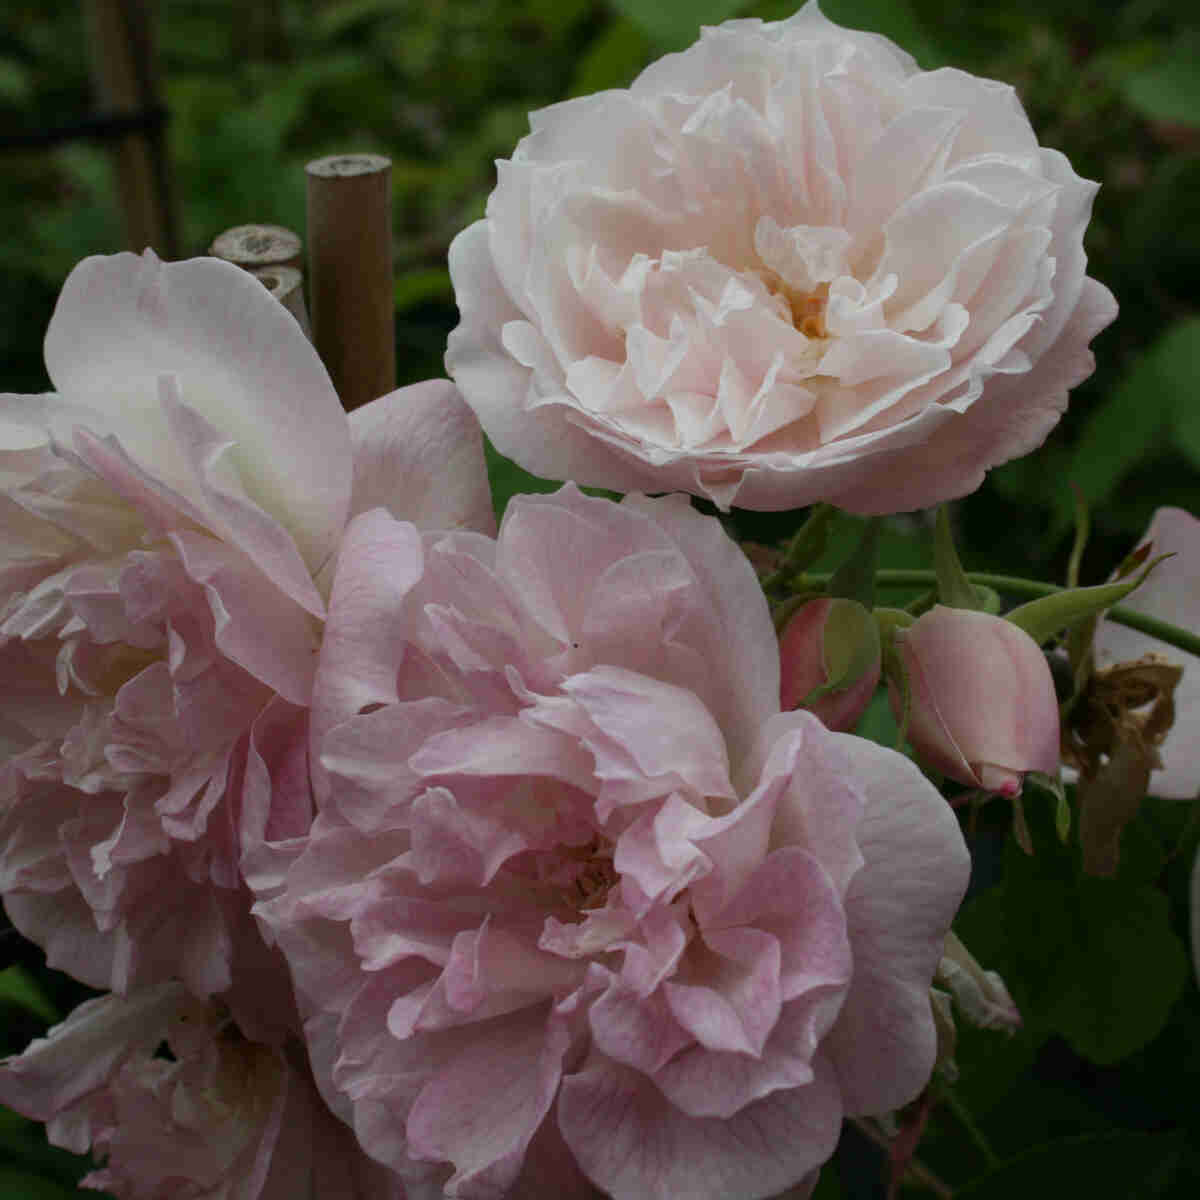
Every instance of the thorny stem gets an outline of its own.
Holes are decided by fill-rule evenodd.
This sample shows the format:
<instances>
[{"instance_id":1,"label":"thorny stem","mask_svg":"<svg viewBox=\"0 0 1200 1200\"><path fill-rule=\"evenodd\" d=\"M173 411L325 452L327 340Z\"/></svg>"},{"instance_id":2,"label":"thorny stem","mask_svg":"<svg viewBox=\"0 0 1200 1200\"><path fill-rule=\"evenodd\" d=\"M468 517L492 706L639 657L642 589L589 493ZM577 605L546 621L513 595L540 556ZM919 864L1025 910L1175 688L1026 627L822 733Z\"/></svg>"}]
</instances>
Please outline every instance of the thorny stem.
<instances>
[{"instance_id":1,"label":"thorny stem","mask_svg":"<svg viewBox=\"0 0 1200 1200\"><path fill-rule=\"evenodd\" d=\"M917 1159L913 1157L907 1165L906 1174L943 1200L952 1200L953 1192L949 1186ZM886 1151L890 1150L890 1141L886 1135L863 1118L851 1117L847 1119L867 1137Z\"/></svg>"},{"instance_id":2,"label":"thorny stem","mask_svg":"<svg viewBox=\"0 0 1200 1200\"><path fill-rule=\"evenodd\" d=\"M1200 635L1165 621L1116 605L1105 613L1107 619L1136 630L1190 654L1200 656ZM1008 575L969 571L966 576L972 583L984 585L1014 595L1032 597L1051 595L1066 590L1057 585ZM924 587L936 581L933 569L905 569L880 569L876 574L876 583L880 588ZM827 583L832 578L829 573L805 574L805 583L816 586Z\"/></svg>"}]
</instances>

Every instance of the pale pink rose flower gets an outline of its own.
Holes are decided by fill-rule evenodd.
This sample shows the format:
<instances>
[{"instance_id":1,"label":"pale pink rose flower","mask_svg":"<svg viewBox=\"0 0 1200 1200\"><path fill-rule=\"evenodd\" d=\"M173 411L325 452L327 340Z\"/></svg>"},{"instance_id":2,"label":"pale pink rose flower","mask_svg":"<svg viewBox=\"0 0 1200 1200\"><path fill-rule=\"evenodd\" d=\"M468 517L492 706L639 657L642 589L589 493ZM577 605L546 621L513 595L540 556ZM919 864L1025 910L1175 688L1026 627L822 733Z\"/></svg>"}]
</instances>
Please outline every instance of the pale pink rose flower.
<instances>
[{"instance_id":1,"label":"pale pink rose flower","mask_svg":"<svg viewBox=\"0 0 1200 1200\"><path fill-rule=\"evenodd\" d=\"M972 492L989 468L1037 448L1065 409L1068 392L1094 369L1088 343L1117 313L1109 291L1087 276L1082 240L1096 186L1079 178L1061 153L1040 147L1013 88L950 68L927 72L884 37L839 28L812 3L784 22L741 20L703 30L698 44L649 66L629 88L574 99L531 114L531 130L500 169L485 217L455 238L449 260L462 321L448 340L447 367L498 449L538 475L621 490L686 490L725 506L778 511L825 500L860 514L915 509Z\"/></svg>"},{"instance_id":2,"label":"pale pink rose flower","mask_svg":"<svg viewBox=\"0 0 1200 1200\"><path fill-rule=\"evenodd\" d=\"M494 528L477 424L448 381L424 383L386 396L346 418L320 360L295 321L250 275L212 258L164 264L148 253L87 259L67 279L47 334L44 353L56 394L0 397L0 676L0 891L13 925L47 951L49 962L93 986L121 991L177 976L198 994L224 992L237 976L252 1000L272 962L248 913L251 899L238 874L243 841L300 836L312 818L302 769L275 788L280 810L244 812L243 785L251 730L265 722L260 741L290 722L301 749L334 557L349 515L381 504L422 524Z\"/></svg>"},{"instance_id":3,"label":"pale pink rose flower","mask_svg":"<svg viewBox=\"0 0 1200 1200\"><path fill-rule=\"evenodd\" d=\"M1048 662L1037 643L1020 628L1002 618L979 612L937 605L895 636L896 651L906 673L908 690L907 737L920 761L958 782L1013 797L1020 793L1025 772L1034 771L1054 776L1058 773L1060 733L1058 702ZM904 721L905 696L899 679L888 679L891 705L898 722Z\"/></svg>"},{"instance_id":4,"label":"pale pink rose flower","mask_svg":"<svg viewBox=\"0 0 1200 1200\"><path fill-rule=\"evenodd\" d=\"M601 501L568 486L555 495L515 498L495 540L472 533L426 534L379 511L358 517L348 529L333 590L312 711L330 791L304 849L255 909L292 965L317 1078L342 1097L363 1148L401 1175L412 1198L593 1197L597 1188L618 1200L720 1200L808 1194L846 1115L885 1112L910 1101L927 1083L937 1050L928 988L967 878L968 857L952 811L909 761L868 741L829 731L810 712L781 713L778 644L753 568L715 520L696 514L683 499Z\"/></svg>"},{"instance_id":5,"label":"pale pink rose flower","mask_svg":"<svg viewBox=\"0 0 1200 1200\"><path fill-rule=\"evenodd\" d=\"M1175 723L1159 750L1163 765L1151 773L1150 793L1171 799L1192 800L1200 796L1200 659L1137 631L1111 621L1100 622L1094 643L1097 666L1133 661L1152 651L1183 667L1183 674L1174 694ZM1141 541L1153 543L1152 555L1173 554L1154 569L1146 580L1122 602L1122 606L1194 631L1200 630L1200 520L1181 508L1164 507L1157 509Z\"/></svg>"},{"instance_id":6,"label":"pale pink rose flower","mask_svg":"<svg viewBox=\"0 0 1200 1200\"><path fill-rule=\"evenodd\" d=\"M328 1200L405 1200L400 1182L362 1153L349 1129L324 1106L298 1047L286 1050L246 1040L218 1004L197 1001L178 983L165 983L123 997L112 995L87 1001L19 1056L0 1061L0 1103L47 1124L48 1140L79 1155L91 1151L102 1164L83 1179L81 1187L101 1189L121 1200L295 1200L306 1195Z\"/></svg>"}]
</instances>

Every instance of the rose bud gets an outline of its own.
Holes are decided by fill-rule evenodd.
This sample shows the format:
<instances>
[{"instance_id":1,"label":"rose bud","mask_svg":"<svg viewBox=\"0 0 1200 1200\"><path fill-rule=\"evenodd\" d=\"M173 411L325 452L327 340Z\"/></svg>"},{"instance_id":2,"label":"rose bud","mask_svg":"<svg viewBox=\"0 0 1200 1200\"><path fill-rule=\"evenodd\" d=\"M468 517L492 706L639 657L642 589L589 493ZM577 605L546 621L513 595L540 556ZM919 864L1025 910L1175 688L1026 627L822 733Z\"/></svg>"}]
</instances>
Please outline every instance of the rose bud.
<instances>
[{"instance_id":1,"label":"rose bud","mask_svg":"<svg viewBox=\"0 0 1200 1200\"><path fill-rule=\"evenodd\" d=\"M948 989L959 1011L969 1023L980 1028L1000 1030L1011 1034L1022 1026L1022 1017L1002 978L997 972L983 968L953 931L946 936L943 955L935 975L935 982Z\"/></svg>"},{"instance_id":2,"label":"rose bud","mask_svg":"<svg viewBox=\"0 0 1200 1200\"><path fill-rule=\"evenodd\" d=\"M802 604L788 620L781 636L781 707L786 712L802 706L815 713L830 730L852 731L869 702L880 679L881 652L878 628L869 611L856 601L822 596Z\"/></svg>"},{"instance_id":3,"label":"rose bud","mask_svg":"<svg viewBox=\"0 0 1200 1200\"><path fill-rule=\"evenodd\" d=\"M1053 680L1045 657L1036 642L1021 629L1002 618L970 610L936 606L908 628L896 633L895 645L910 688L907 735L920 761L960 783L1013 797L1019 794L1025 772L1057 773L1059 758L1059 716ZM903 723L904 695L898 679L890 678L889 695L897 720Z\"/></svg>"}]
</instances>

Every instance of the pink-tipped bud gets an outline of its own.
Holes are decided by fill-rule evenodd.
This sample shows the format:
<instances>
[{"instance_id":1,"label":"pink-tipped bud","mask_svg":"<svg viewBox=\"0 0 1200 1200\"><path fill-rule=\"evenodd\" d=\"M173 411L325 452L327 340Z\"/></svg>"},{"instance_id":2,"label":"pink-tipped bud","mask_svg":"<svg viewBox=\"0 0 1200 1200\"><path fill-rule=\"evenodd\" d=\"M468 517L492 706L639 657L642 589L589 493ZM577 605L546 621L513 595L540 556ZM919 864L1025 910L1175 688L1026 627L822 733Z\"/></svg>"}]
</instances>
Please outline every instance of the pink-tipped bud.
<instances>
[{"instance_id":1,"label":"pink-tipped bud","mask_svg":"<svg viewBox=\"0 0 1200 1200\"><path fill-rule=\"evenodd\" d=\"M813 711L830 730L847 731L856 725L879 683L881 668L881 652L878 628L870 612L856 601L825 597L806 602L789 618L781 637L781 706L786 712L801 706Z\"/></svg>"},{"instance_id":2,"label":"pink-tipped bud","mask_svg":"<svg viewBox=\"0 0 1200 1200\"><path fill-rule=\"evenodd\" d=\"M934 978L950 991L959 1010L971 1025L1013 1033L1022 1026L1021 1014L1000 975L992 970L984 970L957 936L951 931L946 936L943 955Z\"/></svg>"},{"instance_id":3,"label":"pink-tipped bud","mask_svg":"<svg viewBox=\"0 0 1200 1200\"><path fill-rule=\"evenodd\" d=\"M971 610L936 606L909 627L896 633L895 645L909 684L908 738L921 762L964 784L1013 797L1019 794L1026 771L1057 775L1059 760L1059 711L1048 661L1035 641L1021 629L999 617ZM900 679L889 678L889 696L897 721L903 721L904 693Z\"/></svg>"}]
</instances>

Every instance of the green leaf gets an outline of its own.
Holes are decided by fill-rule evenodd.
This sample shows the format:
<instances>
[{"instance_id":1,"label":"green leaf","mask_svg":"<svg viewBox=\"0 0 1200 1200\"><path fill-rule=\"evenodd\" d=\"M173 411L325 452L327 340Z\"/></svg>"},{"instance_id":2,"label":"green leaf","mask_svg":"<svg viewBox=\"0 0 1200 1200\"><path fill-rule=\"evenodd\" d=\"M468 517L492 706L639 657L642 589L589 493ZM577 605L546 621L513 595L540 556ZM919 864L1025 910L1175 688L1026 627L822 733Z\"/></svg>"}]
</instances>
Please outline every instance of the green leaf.
<instances>
[{"instance_id":1,"label":"green leaf","mask_svg":"<svg viewBox=\"0 0 1200 1200\"><path fill-rule=\"evenodd\" d=\"M1128 102L1144 116L1156 121L1200 126L1200 74L1195 67L1200 56L1200 37L1194 35L1179 39L1169 57L1157 64L1136 72L1125 78L1122 89Z\"/></svg>"},{"instance_id":2,"label":"green leaf","mask_svg":"<svg viewBox=\"0 0 1200 1200\"><path fill-rule=\"evenodd\" d=\"M867 519L858 544L834 573L829 583L830 594L836 597L855 600L868 610L874 607L875 574L878 564L879 540L882 519L876 517Z\"/></svg>"},{"instance_id":3,"label":"green leaf","mask_svg":"<svg viewBox=\"0 0 1200 1200\"><path fill-rule=\"evenodd\" d=\"M498 521L502 518L509 502L514 495L529 493L549 493L558 491L564 484L560 481L543 479L533 475L499 453L485 435L484 442L485 456L494 508ZM619 499L619 494L603 489L583 486L582 491L588 495Z\"/></svg>"},{"instance_id":4,"label":"green leaf","mask_svg":"<svg viewBox=\"0 0 1200 1200\"><path fill-rule=\"evenodd\" d=\"M1036 855L1027 858L1011 841L1005 853L1004 879L997 898L986 897L1001 908L1004 937L998 961L992 964L1004 977L1028 1026L1062 1034L1077 1052L1098 1064L1116 1063L1151 1041L1165 1024L1189 972L1188 954L1171 927L1169 901L1161 892L1122 878L1080 878L1073 857L1052 838L1035 837Z\"/></svg>"},{"instance_id":5,"label":"green leaf","mask_svg":"<svg viewBox=\"0 0 1200 1200\"><path fill-rule=\"evenodd\" d=\"M28 69L18 60L8 56L0 56L0 101L15 104L25 101L30 92L30 78Z\"/></svg>"},{"instance_id":6,"label":"green leaf","mask_svg":"<svg viewBox=\"0 0 1200 1200\"><path fill-rule=\"evenodd\" d=\"M1169 398L1171 421L1176 435L1175 443L1188 457L1194 466L1200 467L1200 405L1197 401L1197 389L1200 385L1200 317L1178 322L1157 344L1155 350L1156 369Z\"/></svg>"},{"instance_id":7,"label":"green leaf","mask_svg":"<svg viewBox=\"0 0 1200 1200\"><path fill-rule=\"evenodd\" d=\"M379 19L396 16L396 6L393 0L345 0L345 2L323 5L317 11L313 32L323 41L332 40L350 31L355 27Z\"/></svg>"},{"instance_id":8,"label":"green leaf","mask_svg":"<svg viewBox=\"0 0 1200 1200\"><path fill-rule=\"evenodd\" d=\"M448 270L442 268L429 268L409 271L399 275L394 283L394 307L397 312L401 312L431 300L447 300L453 298L453 289Z\"/></svg>"},{"instance_id":9,"label":"green leaf","mask_svg":"<svg viewBox=\"0 0 1200 1200\"><path fill-rule=\"evenodd\" d=\"M715 25L733 16L746 6L747 0L611 0L612 6L644 32L658 50L680 50L698 39L701 25Z\"/></svg>"},{"instance_id":10,"label":"green leaf","mask_svg":"<svg viewBox=\"0 0 1200 1200\"><path fill-rule=\"evenodd\" d=\"M890 706L889 698L885 690L879 690L873 697L854 731L856 735L891 749L897 744L898 728Z\"/></svg>"},{"instance_id":11,"label":"green leaf","mask_svg":"<svg viewBox=\"0 0 1200 1200\"><path fill-rule=\"evenodd\" d=\"M865 30L886 36L916 58L924 69L929 70L946 64L948 60L926 25L922 22L910 0L821 0L821 9L830 20L849 28ZM800 6L792 0L791 7L793 11Z\"/></svg>"},{"instance_id":12,"label":"green leaf","mask_svg":"<svg viewBox=\"0 0 1200 1200\"><path fill-rule=\"evenodd\" d=\"M919 15L911 0L821 0L821 11L832 21L844 27L884 35L916 59L926 71L948 64L950 60ZM768 20L782 20L791 17L801 5L800 0L762 0L752 6L747 15L759 16Z\"/></svg>"},{"instance_id":13,"label":"green leaf","mask_svg":"<svg viewBox=\"0 0 1200 1200\"><path fill-rule=\"evenodd\" d=\"M1056 1140L1034 1148L1011 1159L954 1193L957 1200L1011 1200L1015 1196L1088 1196L1095 1200L1124 1200L1128 1197L1149 1200L1164 1194L1184 1149L1186 1134L1179 1133L1150 1134L1116 1131Z\"/></svg>"},{"instance_id":14,"label":"green leaf","mask_svg":"<svg viewBox=\"0 0 1200 1200\"><path fill-rule=\"evenodd\" d=\"M854 601L834 597L830 604L822 635L823 664L827 682L805 697L803 703L807 705L821 695L849 688L880 663L881 651L879 628L870 611Z\"/></svg>"},{"instance_id":15,"label":"green leaf","mask_svg":"<svg viewBox=\"0 0 1200 1200\"><path fill-rule=\"evenodd\" d=\"M1036 599L1009 611L1004 618L1025 631L1038 643L1042 644L1069 626L1100 613L1116 604L1142 583L1153 568L1167 556L1163 555L1154 559L1134 578L1086 588L1069 589Z\"/></svg>"},{"instance_id":16,"label":"green leaf","mask_svg":"<svg viewBox=\"0 0 1200 1200\"><path fill-rule=\"evenodd\" d=\"M788 543L780 560L778 570L772 575L783 583L790 584L794 575L807 569L826 552L829 545L831 526L835 525L840 514L834 506L824 503L812 506L804 523Z\"/></svg>"},{"instance_id":17,"label":"green leaf","mask_svg":"<svg viewBox=\"0 0 1200 1200\"><path fill-rule=\"evenodd\" d=\"M588 95L606 89L627 87L652 54L645 33L631 21L620 19L615 21L598 37L593 41L579 62L570 87L570 96Z\"/></svg>"},{"instance_id":18,"label":"green leaf","mask_svg":"<svg viewBox=\"0 0 1200 1200\"><path fill-rule=\"evenodd\" d=\"M49 1143L44 1126L11 1110L0 1107L0 1165L15 1178L27 1175L67 1188L70 1195L80 1195L74 1189L75 1182L93 1165L88 1156L77 1156ZM36 1196L37 1192L11 1191L4 1187L4 1177L0 1172L0 1196L24 1199L27 1194Z\"/></svg>"},{"instance_id":19,"label":"green leaf","mask_svg":"<svg viewBox=\"0 0 1200 1200\"><path fill-rule=\"evenodd\" d=\"M486 436L484 440L485 455L492 497L497 520L501 519L509 501L514 495L522 493L546 493L556 491L562 484L534 476L498 452Z\"/></svg>"},{"instance_id":20,"label":"green leaf","mask_svg":"<svg viewBox=\"0 0 1200 1200\"><path fill-rule=\"evenodd\" d=\"M525 10L540 26L558 34L584 19L588 14L591 7L591 0L525 0Z\"/></svg>"},{"instance_id":21,"label":"green leaf","mask_svg":"<svg viewBox=\"0 0 1200 1200\"><path fill-rule=\"evenodd\" d=\"M0 972L0 1003L5 1003L32 1013L49 1023L53 1023L59 1019L59 1015L32 975L20 965L13 965Z\"/></svg>"},{"instance_id":22,"label":"green leaf","mask_svg":"<svg viewBox=\"0 0 1200 1200\"><path fill-rule=\"evenodd\" d=\"M1200 465L1200 405L1195 404L1195 381L1200 375L1200 318L1190 318L1176 323L1132 365L1103 404L1094 411L1077 444L1066 474L1094 508L1109 499L1121 479L1152 451L1168 427L1174 425L1182 449Z\"/></svg>"},{"instance_id":23,"label":"green leaf","mask_svg":"<svg viewBox=\"0 0 1200 1200\"><path fill-rule=\"evenodd\" d=\"M1033 1066L1045 1035L1024 1025L1012 1034L977 1027L964 1021L958 1023L956 1038L956 1059L961 1075L955 1089L977 1118L985 1121L990 1110L1004 1100ZM971 919L988 919L985 897L970 904L963 915L967 919L954 922L956 929L982 964L990 970L995 964L994 954L983 949L984 941L970 932Z\"/></svg>"},{"instance_id":24,"label":"green leaf","mask_svg":"<svg viewBox=\"0 0 1200 1200\"><path fill-rule=\"evenodd\" d=\"M1055 802L1054 815L1055 832L1060 842L1064 844L1068 841L1071 824L1071 808L1066 796L1065 788L1060 775L1051 776L1043 773L1030 771L1025 774L1025 786L1032 785L1041 790L1049 793Z\"/></svg>"},{"instance_id":25,"label":"green leaf","mask_svg":"<svg viewBox=\"0 0 1200 1200\"><path fill-rule=\"evenodd\" d=\"M0 1196L16 1198L20 1200L77 1200L79 1193L77 1189L52 1178L6 1167L0 1167Z\"/></svg>"}]
</instances>

